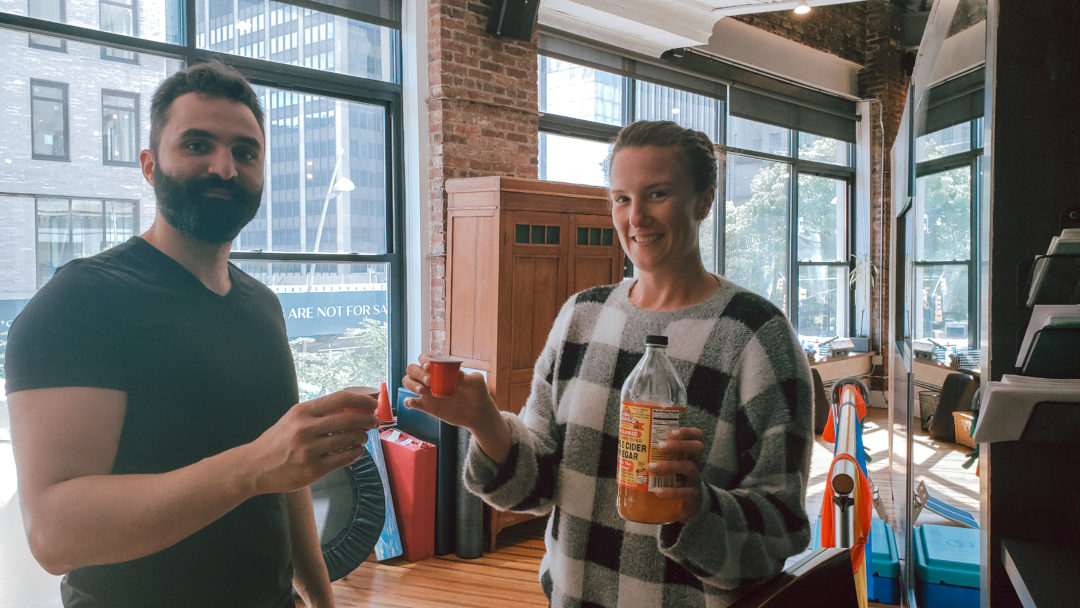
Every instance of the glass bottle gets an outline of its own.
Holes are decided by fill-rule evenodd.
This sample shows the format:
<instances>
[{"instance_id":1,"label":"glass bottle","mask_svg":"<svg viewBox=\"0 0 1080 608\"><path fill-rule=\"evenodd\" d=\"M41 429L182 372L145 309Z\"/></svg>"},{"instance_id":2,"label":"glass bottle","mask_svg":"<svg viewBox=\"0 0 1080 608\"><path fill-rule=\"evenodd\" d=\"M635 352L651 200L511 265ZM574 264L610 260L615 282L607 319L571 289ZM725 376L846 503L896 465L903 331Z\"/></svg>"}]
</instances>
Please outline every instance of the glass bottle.
<instances>
[{"instance_id":1,"label":"glass bottle","mask_svg":"<svg viewBox=\"0 0 1080 608\"><path fill-rule=\"evenodd\" d=\"M676 477L653 475L648 466L650 462L669 460L673 457L657 446L658 442L666 440L670 430L682 426L682 416L686 409L686 390L667 354L668 337L660 335L648 335L645 341L645 353L624 382L621 392L617 477L617 508L620 516L628 520L644 523L669 523L680 520L685 512L683 500L657 495L654 489L676 487Z\"/></svg>"}]
</instances>

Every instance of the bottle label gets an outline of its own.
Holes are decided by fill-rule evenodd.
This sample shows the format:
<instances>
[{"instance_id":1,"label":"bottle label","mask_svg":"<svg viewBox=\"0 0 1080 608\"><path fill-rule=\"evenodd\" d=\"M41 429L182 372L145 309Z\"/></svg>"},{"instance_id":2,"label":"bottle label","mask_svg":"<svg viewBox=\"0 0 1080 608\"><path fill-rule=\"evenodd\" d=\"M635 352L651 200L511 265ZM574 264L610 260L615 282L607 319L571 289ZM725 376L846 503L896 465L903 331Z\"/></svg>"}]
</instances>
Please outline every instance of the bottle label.
<instances>
[{"instance_id":1,"label":"bottle label","mask_svg":"<svg viewBox=\"0 0 1080 608\"><path fill-rule=\"evenodd\" d=\"M658 443L666 439L670 431L681 426L681 418L686 406L662 406L623 402L620 419L619 436L617 482L620 486L640 490L652 490L662 487L674 487L676 479L672 476L649 475L649 462L668 460L673 458L657 447Z\"/></svg>"}]
</instances>

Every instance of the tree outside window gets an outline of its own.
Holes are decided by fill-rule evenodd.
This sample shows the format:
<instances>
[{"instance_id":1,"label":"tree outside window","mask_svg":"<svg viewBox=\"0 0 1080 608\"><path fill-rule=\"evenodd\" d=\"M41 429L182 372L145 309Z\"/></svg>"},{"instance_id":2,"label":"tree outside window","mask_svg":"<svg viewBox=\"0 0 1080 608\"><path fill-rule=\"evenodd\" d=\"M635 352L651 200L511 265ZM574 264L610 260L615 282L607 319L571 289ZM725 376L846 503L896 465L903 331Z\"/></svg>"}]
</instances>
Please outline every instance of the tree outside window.
<instances>
[{"instance_id":1,"label":"tree outside window","mask_svg":"<svg viewBox=\"0 0 1080 608\"><path fill-rule=\"evenodd\" d=\"M731 119L731 138L752 148L727 154L726 202L724 208L724 275L732 281L764 297L791 316L802 340L817 343L835 336L847 336L851 331L851 288L848 278L850 255L848 237L850 190L848 171L823 168L822 163L847 168L850 157L847 142L798 132L798 156L789 161L751 156L755 152L771 155L788 152L792 131L736 117ZM700 238L709 239L714 228L708 222ZM798 174L793 184L792 171Z\"/></svg>"},{"instance_id":2,"label":"tree outside window","mask_svg":"<svg viewBox=\"0 0 1080 608\"><path fill-rule=\"evenodd\" d=\"M972 169L967 165L919 177L916 183L916 219L920 226L915 235L914 251L916 296L918 309L914 330L916 339L931 339L943 345L969 347L969 289L971 253L971 193Z\"/></svg>"},{"instance_id":3,"label":"tree outside window","mask_svg":"<svg viewBox=\"0 0 1080 608\"><path fill-rule=\"evenodd\" d=\"M790 164L764 160L732 154L728 158L728 199L725 205L725 276L734 282L768 299L782 310L787 310L787 289L790 278L788 266L788 207L790 195Z\"/></svg>"}]
</instances>

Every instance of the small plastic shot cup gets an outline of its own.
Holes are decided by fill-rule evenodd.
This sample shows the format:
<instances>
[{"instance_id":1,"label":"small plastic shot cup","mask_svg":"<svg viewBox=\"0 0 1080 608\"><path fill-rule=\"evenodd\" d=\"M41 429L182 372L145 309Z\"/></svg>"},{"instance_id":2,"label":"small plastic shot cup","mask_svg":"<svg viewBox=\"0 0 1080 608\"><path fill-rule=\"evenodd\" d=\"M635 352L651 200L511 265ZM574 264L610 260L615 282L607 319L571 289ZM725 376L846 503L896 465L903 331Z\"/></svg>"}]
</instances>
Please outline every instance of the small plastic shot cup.
<instances>
[{"instance_id":1,"label":"small plastic shot cup","mask_svg":"<svg viewBox=\"0 0 1080 608\"><path fill-rule=\"evenodd\" d=\"M436 397L449 397L454 393L458 381L459 371L463 360L444 356L434 356L428 360L429 386L432 395Z\"/></svg>"},{"instance_id":2,"label":"small plastic shot cup","mask_svg":"<svg viewBox=\"0 0 1080 608\"><path fill-rule=\"evenodd\" d=\"M380 390L376 387L365 387L347 387L342 390L352 393L366 395L377 401ZM349 408L347 407L343 410L350 412L355 412L359 413L372 414L373 412L364 409L356 408Z\"/></svg>"}]
</instances>

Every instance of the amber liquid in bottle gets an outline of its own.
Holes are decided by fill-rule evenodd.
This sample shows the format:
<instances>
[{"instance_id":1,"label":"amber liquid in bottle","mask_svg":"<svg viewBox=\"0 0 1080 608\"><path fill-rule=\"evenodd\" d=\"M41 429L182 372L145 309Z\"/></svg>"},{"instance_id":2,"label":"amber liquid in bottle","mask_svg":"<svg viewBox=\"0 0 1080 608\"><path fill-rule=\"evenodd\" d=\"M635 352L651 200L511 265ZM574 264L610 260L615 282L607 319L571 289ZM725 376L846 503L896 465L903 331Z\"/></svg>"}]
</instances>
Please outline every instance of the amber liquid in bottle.
<instances>
[{"instance_id":1,"label":"amber liquid in bottle","mask_svg":"<svg viewBox=\"0 0 1080 608\"><path fill-rule=\"evenodd\" d=\"M647 463L671 459L669 455L657 447L658 442L666 439L669 431L682 425L682 415L686 408L686 391L666 353L667 337L650 335L646 339L646 352L625 381L621 393L616 506L620 516L630 521L659 524L674 522L684 518L684 500L657 495L654 490L659 487L675 487L675 478L652 475Z\"/></svg>"}]
</instances>

